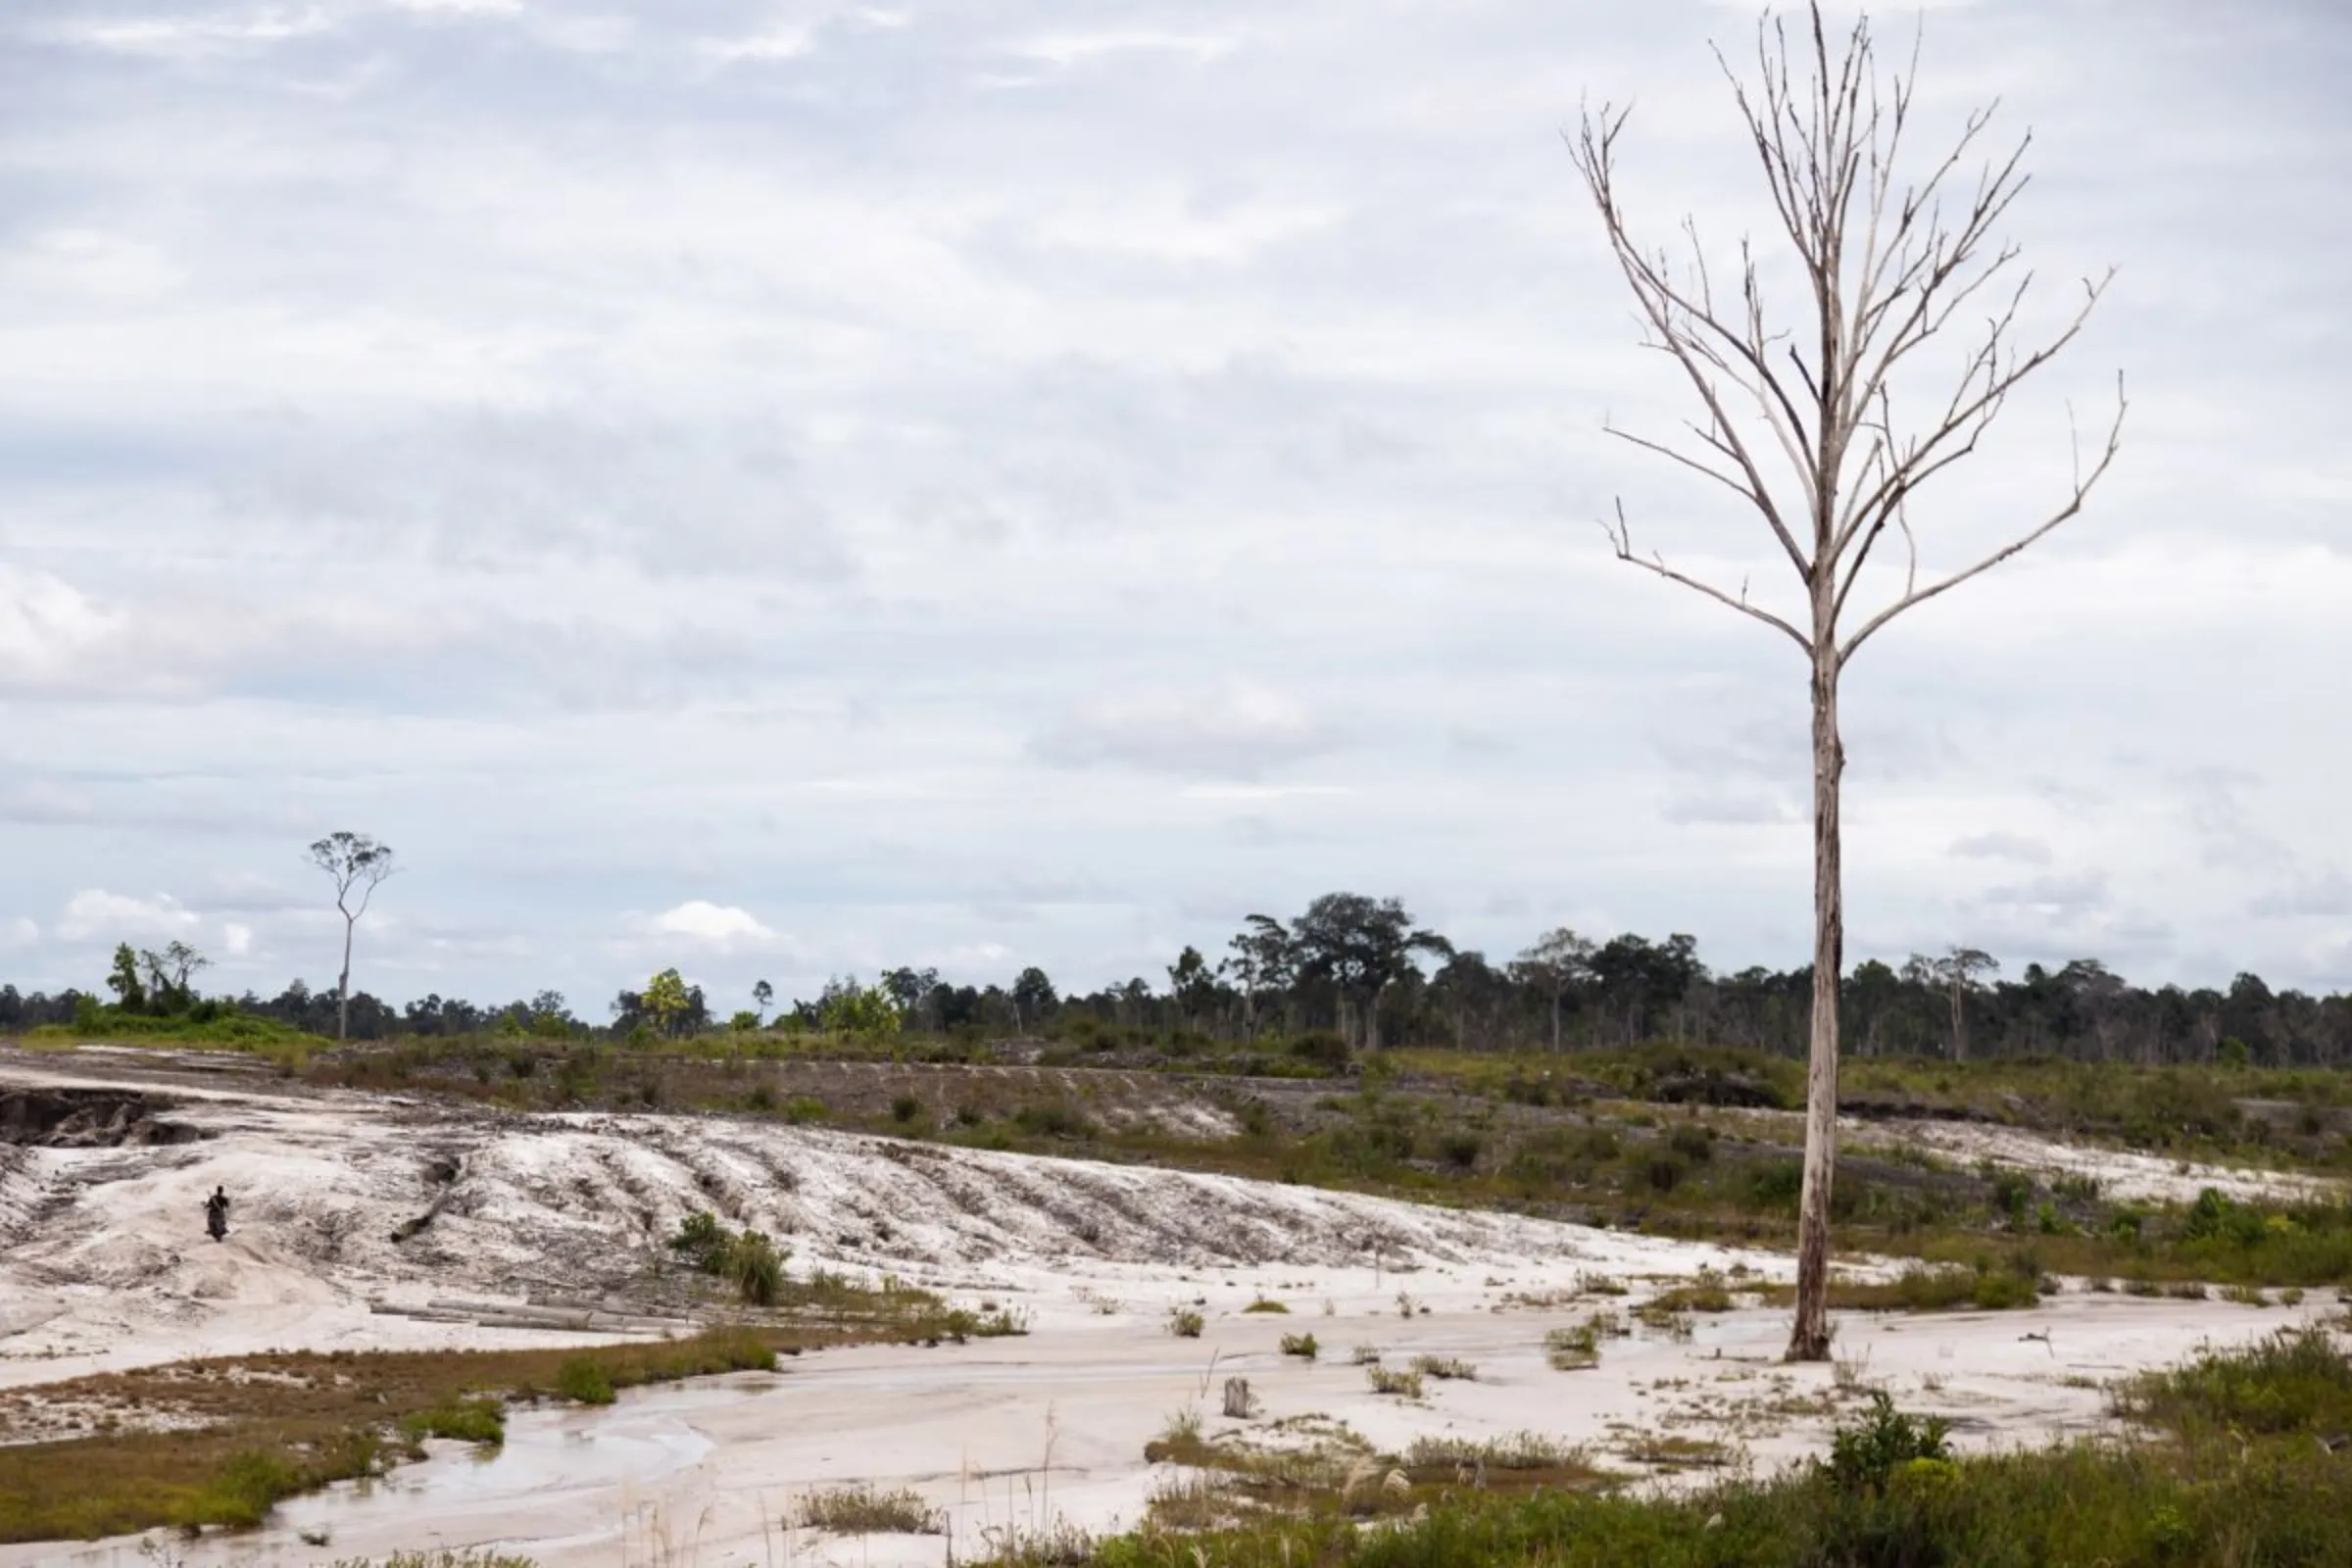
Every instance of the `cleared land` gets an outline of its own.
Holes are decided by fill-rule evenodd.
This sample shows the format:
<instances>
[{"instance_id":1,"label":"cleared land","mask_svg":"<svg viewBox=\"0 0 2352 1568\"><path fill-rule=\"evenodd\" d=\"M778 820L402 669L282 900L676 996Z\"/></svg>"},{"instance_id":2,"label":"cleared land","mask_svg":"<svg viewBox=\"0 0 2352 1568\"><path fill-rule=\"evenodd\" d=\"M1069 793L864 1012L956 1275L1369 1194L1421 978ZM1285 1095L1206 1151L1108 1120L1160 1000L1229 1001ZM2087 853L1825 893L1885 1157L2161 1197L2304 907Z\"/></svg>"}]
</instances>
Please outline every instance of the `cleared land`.
<instances>
[{"instance_id":1,"label":"cleared land","mask_svg":"<svg viewBox=\"0 0 2352 1568\"><path fill-rule=\"evenodd\" d=\"M2132 1200L2186 1199L2229 1180L2237 1204L2310 1202L2330 1191L2325 1170L2220 1169L1945 1118L1866 1128L1907 1197L2012 1185L1975 1262L1939 1269L1854 1257L1849 1300L1931 1311L1849 1312L1833 1367L1779 1365L1786 1258L1770 1250L1169 1167L1197 1147L1200 1164L1249 1168L1298 1142L1249 1108L1275 1096L1322 1137L1433 1105L1433 1154L1388 1186L1477 1199L1511 1140L1608 1137L1628 1146L1598 1163L1658 1218L1726 1230L1730 1211L1675 1206L1726 1170L1778 1158L1772 1113L1604 1102L1495 1108L1449 1089L1418 1100L1323 1084L1223 1084L1086 1069L833 1064L871 1102L824 1106L828 1127L779 1113L516 1109L472 1096L330 1088L222 1056L82 1053L0 1058L0 1437L27 1459L78 1444L115 1454L158 1432L201 1434L266 1406L346 1432L356 1390L386 1391L430 1460L278 1505L263 1532L172 1545L188 1561L296 1562L498 1543L549 1563L653 1560L763 1560L939 1563L1058 1526L1215 1525L1289 1494L1407 1511L1462 1489L1702 1484L1744 1456L1766 1465L1821 1451L1831 1426L1867 1410L1873 1386L1948 1419L1961 1448L2013 1446L2111 1427L2109 1382L2187 1355L2202 1339L2247 1339L2335 1308L2332 1291L2286 1289L2132 1294L2026 1257L2092 1244L2067 1212L2096 1222L2128 1181L2165 1179ZM564 1372L587 1345L625 1338L662 1356L661 1338L725 1319L804 1354L760 1370L581 1403ZM728 1299L667 1244L697 1210L788 1247L792 1298L762 1308ZM523 1389L545 1396L504 1415L497 1458L482 1462L465 1400ZM802 1520L890 1517L877 1498L937 1531L843 1540ZM0 1563L121 1560L122 1544L0 1546ZM238 1200L229 1242L203 1238L200 1200L219 1182ZM456 1376L444 1354L394 1367L371 1351L494 1351ZM1644 1161L1673 1153L1679 1124L1685 1172L1668 1191L1645 1185ZM1019 1138L1112 1156L1072 1159L972 1145ZM1461 1161L1441 1145L1483 1113L1486 1143ZM994 1082L1004 1099L974 1122L955 1113ZM2159 1258L2168 1278L2193 1263L2194 1236Z\"/></svg>"}]
</instances>

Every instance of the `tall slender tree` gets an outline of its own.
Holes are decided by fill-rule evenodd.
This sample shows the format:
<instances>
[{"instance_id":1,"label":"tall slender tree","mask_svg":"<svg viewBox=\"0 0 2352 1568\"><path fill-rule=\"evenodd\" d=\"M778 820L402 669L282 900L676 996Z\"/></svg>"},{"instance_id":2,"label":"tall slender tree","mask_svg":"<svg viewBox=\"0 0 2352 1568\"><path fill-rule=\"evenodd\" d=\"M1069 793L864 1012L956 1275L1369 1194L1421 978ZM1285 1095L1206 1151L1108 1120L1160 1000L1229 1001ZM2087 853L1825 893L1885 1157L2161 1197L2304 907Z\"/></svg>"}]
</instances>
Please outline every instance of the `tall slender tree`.
<instances>
[{"instance_id":1,"label":"tall slender tree","mask_svg":"<svg viewBox=\"0 0 2352 1568\"><path fill-rule=\"evenodd\" d=\"M338 985L337 1026L339 1042L348 1039L351 960L356 923L368 908L375 889L395 871L392 849L366 835L340 830L312 844L309 851L313 863L328 874L334 883L337 908L346 921L346 937Z\"/></svg>"},{"instance_id":2,"label":"tall slender tree","mask_svg":"<svg viewBox=\"0 0 2352 1568\"><path fill-rule=\"evenodd\" d=\"M1566 996L1575 988L1591 979L1594 943L1562 926L1546 933L1515 959L1510 969L1514 978L1543 994L1548 1004L1550 1049L1556 1053L1561 1049L1562 1010Z\"/></svg>"},{"instance_id":3,"label":"tall slender tree","mask_svg":"<svg viewBox=\"0 0 2352 1568\"><path fill-rule=\"evenodd\" d=\"M2032 277L2013 269L2019 250L1993 234L2029 179L2020 167L2031 136L1984 158L1971 189L1962 166L1980 158L1993 111L1972 112L1948 152L1913 167L1906 152L1918 64L1884 74L1866 17L1834 48L1817 2L1793 48L1786 24L1768 18L1758 30L1758 79L1751 87L1717 54L1778 218L1773 243L1786 239L1804 277L1806 304L1785 324L1768 313L1755 253L1746 241L1724 291L1690 220L1690 266L1680 269L1634 237L1621 198L1617 149L1629 111L1603 104L1566 137L1651 346L1670 360L1699 405L1682 436L1661 439L1611 427L1612 432L1727 491L1759 515L1803 589L1803 609L1784 616L1749 599L1747 586L1713 583L1636 550L1622 501L1607 528L1616 556L1747 615L1789 639L1806 658L1812 727L1816 914L1797 1289L1789 1357L1818 1360L1829 1354L1827 1296L1842 956L1839 680L1859 647L1895 616L1992 568L2077 514L2119 452L2125 401L2119 375L2115 419L2087 467L2078 443L2071 486L2057 505L1998 547L1947 574L1922 581L1911 505L1923 486L1974 451L2016 388L2076 338L2114 273L2091 280L2062 326L2029 344L2017 318ZM1896 376L1927 344L1975 324L1962 310L1983 311L1947 390L1898 424ZM1844 613L1877 546L1891 533L1903 540L1906 561L1883 605L1848 624Z\"/></svg>"}]
</instances>

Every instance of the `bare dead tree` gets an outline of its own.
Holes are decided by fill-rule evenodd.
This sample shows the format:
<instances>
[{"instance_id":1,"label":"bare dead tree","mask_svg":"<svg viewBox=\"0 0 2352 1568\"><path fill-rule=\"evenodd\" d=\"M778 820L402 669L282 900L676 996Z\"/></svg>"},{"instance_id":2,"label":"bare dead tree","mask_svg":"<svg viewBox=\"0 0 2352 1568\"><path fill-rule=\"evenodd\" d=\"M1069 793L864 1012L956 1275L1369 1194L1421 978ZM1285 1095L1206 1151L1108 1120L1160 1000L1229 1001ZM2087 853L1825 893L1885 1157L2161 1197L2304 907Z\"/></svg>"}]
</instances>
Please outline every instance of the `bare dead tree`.
<instances>
[{"instance_id":1,"label":"bare dead tree","mask_svg":"<svg viewBox=\"0 0 2352 1568\"><path fill-rule=\"evenodd\" d=\"M351 958L356 921L365 913L376 887L394 872L391 848L364 835L341 830L313 843L308 850L313 862L331 877L336 891L337 908L346 920L346 938L338 985L338 1041L347 1040ZM356 890L358 897L356 908L351 898Z\"/></svg>"},{"instance_id":2,"label":"bare dead tree","mask_svg":"<svg viewBox=\"0 0 2352 1568\"><path fill-rule=\"evenodd\" d=\"M1973 453L2016 388L2075 339L2114 274L2084 280L2084 297L2064 327L2034 346L2022 345L2018 316L2033 274L2016 275L2017 248L1993 232L2029 180L2020 166L2032 136L1984 159L1970 191L1960 167L1977 159L1996 105L1972 113L1949 152L1912 176L1901 173L1918 62L1883 75L1867 20L1858 21L1834 57L1818 4L1793 53L1811 79L1793 78L1788 28L1769 18L1758 28L1758 82L1746 84L1716 52L1811 297L1798 333L1769 324L1754 250L1742 240L1736 283L1720 295L1694 223L1685 220L1690 263L1683 269L1634 240L1619 193L1617 146L1630 111L1604 104L1566 138L1645 328L1644 343L1669 357L1695 395L1701 413L1668 440L1610 426L1610 432L1725 489L1759 514L1805 590L1804 612L1785 616L1751 601L1744 580L1734 590L1673 567L1657 553L1637 553L1621 501L1607 528L1616 556L1772 627L1804 653L1809 670L1813 750L1816 916L1807 1119L1790 1359L1826 1359L1829 1219L1835 1146L1842 928L1839 807L1843 755L1838 711L1839 676L1860 647L1894 617L1992 568L2075 516L2119 451L2125 401L2119 375L2115 420L2087 467L2078 440L2071 489L2052 511L1984 558L1942 576L1923 581L1909 502L1926 483ZM1958 314L1980 300L1986 317L1946 398L1929 403L1925 417L1897 428L1894 377L1926 343L1970 326ZM1899 592L1848 629L1844 613L1874 551L1892 529L1906 552Z\"/></svg>"}]
</instances>

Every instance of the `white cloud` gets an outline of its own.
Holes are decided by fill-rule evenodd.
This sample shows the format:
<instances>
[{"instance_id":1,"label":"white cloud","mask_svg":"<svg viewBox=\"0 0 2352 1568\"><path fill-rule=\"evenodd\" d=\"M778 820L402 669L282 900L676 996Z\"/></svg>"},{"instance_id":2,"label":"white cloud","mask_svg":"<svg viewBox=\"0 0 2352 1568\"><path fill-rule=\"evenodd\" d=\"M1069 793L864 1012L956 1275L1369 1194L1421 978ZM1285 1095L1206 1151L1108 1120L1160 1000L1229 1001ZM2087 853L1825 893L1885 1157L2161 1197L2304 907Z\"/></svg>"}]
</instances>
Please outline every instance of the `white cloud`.
<instances>
[{"instance_id":1,"label":"white cloud","mask_svg":"<svg viewBox=\"0 0 2352 1568\"><path fill-rule=\"evenodd\" d=\"M1130 30L1095 33L1071 33L1047 35L1013 47L1013 53L1066 67L1101 58L1129 54L1169 54L1187 57L1198 64L1206 64L1231 53L1240 41L1233 35L1148 30Z\"/></svg>"},{"instance_id":2,"label":"white cloud","mask_svg":"<svg viewBox=\"0 0 2352 1568\"><path fill-rule=\"evenodd\" d=\"M792 938L767 926L745 908L692 899L661 912L631 922L644 940L639 945L670 941L710 954L762 953L789 954L797 948Z\"/></svg>"},{"instance_id":3,"label":"white cloud","mask_svg":"<svg viewBox=\"0 0 2352 1568\"><path fill-rule=\"evenodd\" d=\"M448 15L465 16L512 16L523 11L522 0L386 0L395 10L430 16Z\"/></svg>"},{"instance_id":4,"label":"white cloud","mask_svg":"<svg viewBox=\"0 0 2352 1568\"><path fill-rule=\"evenodd\" d=\"M234 922L224 922L221 928L221 940L226 955L231 957L243 957L249 956L253 949L254 933L249 926Z\"/></svg>"},{"instance_id":5,"label":"white cloud","mask_svg":"<svg viewBox=\"0 0 2352 1568\"><path fill-rule=\"evenodd\" d=\"M127 617L121 612L105 610L79 591L54 575L0 563L0 688L30 690L70 681L97 652L123 633Z\"/></svg>"},{"instance_id":6,"label":"white cloud","mask_svg":"<svg viewBox=\"0 0 2352 1568\"><path fill-rule=\"evenodd\" d=\"M0 949L19 949L31 947L39 942L41 933L38 924L30 918L21 916L0 922Z\"/></svg>"},{"instance_id":7,"label":"white cloud","mask_svg":"<svg viewBox=\"0 0 2352 1568\"><path fill-rule=\"evenodd\" d=\"M703 40L697 47L706 55L723 62L795 60L809 54L816 45L815 29L808 27L784 27L735 38Z\"/></svg>"},{"instance_id":8,"label":"white cloud","mask_svg":"<svg viewBox=\"0 0 2352 1568\"><path fill-rule=\"evenodd\" d=\"M111 51L165 57L194 57L277 43L326 32L330 23L321 7L295 8L257 7L238 15L138 19L57 27L49 34L59 40Z\"/></svg>"},{"instance_id":9,"label":"white cloud","mask_svg":"<svg viewBox=\"0 0 2352 1568\"><path fill-rule=\"evenodd\" d=\"M1353 786L1310 783L1271 784L1215 783L1187 785L1181 792L1183 799L1227 802L1257 802L1293 799L1353 795L1357 792Z\"/></svg>"},{"instance_id":10,"label":"white cloud","mask_svg":"<svg viewBox=\"0 0 2352 1568\"><path fill-rule=\"evenodd\" d=\"M201 917L165 893L144 899L111 893L102 889L90 889L75 893L67 903L56 925L57 935L70 942L186 938L201 926Z\"/></svg>"}]
</instances>

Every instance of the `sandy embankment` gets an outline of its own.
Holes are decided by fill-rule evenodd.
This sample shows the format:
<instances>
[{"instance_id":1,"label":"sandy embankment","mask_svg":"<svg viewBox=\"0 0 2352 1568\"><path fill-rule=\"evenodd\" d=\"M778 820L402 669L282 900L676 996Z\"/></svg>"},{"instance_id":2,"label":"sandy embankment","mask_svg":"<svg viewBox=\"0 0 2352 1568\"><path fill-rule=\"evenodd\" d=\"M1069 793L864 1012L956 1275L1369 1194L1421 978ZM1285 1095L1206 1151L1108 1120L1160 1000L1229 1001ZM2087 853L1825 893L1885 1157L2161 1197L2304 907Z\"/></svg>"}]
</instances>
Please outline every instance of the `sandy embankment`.
<instances>
[{"instance_id":1,"label":"sandy embankment","mask_svg":"<svg viewBox=\"0 0 2352 1568\"><path fill-rule=\"evenodd\" d=\"M1646 1281L1743 1266L1754 1279L1787 1278L1787 1259L1490 1215L1205 1176L976 1152L760 1123L657 1116L489 1116L444 1106L258 1091L197 1096L174 1084L156 1121L193 1130L193 1140L102 1148L0 1148L0 1386L230 1349L563 1343L547 1336L370 1312L370 1302L579 1297L616 1289L693 1207L790 1241L796 1261L893 1273L969 1300L985 1295L1033 1311L1027 1338L937 1348L872 1347L801 1358L779 1375L644 1392L609 1411L517 1412L506 1454L488 1465L459 1453L285 1508L261 1536L180 1549L190 1562L299 1563L394 1549L506 1542L547 1563L764 1561L793 1497L811 1486L858 1480L912 1486L948 1511L959 1555L984 1547L989 1530L1060 1518L1095 1529L1138 1518L1155 1482L1143 1444L1187 1405L1214 1430L1222 1379L1250 1377L1268 1420L1314 1413L1341 1420L1382 1448L1424 1435L1534 1431L1588 1444L1620 1465L1642 1434L1725 1441L1766 1462L1814 1450L1839 1399L1836 1368L1780 1366L1781 1313L1745 1310L1701 1320L1689 1344L1641 1331L1605 1345L1599 1369L1562 1374L1545 1366L1544 1329L1640 1300ZM2097 1382L2180 1356L2205 1338L2248 1337L2319 1308L2294 1311L2071 1294L2030 1313L1846 1319L1843 1357L1913 1406L1951 1413L1967 1444L2014 1444L2104 1421ZM1373 1396L1348 1352L1461 1356L1477 1381L1434 1383L1418 1405ZM795 1563L939 1563L942 1539L789 1543ZM0 1563L137 1561L129 1544L0 1549ZM238 1197L237 1235L216 1247L200 1234L200 1197L220 1182ZM1582 1274L1615 1275L1636 1289L1628 1300L1519 1301L1571 1293ZM1176 1302L1204 1301L1206 1333L1177 1341L1161 1327ZM1324 1347L1316 1364L1280 1356L1281 1334L1312 1331ZM0 1090L64 1076L46 1064L0 1064ZM1289 1315L1243 1314L1262 1293ZM433 1223L404 1243L391 1239L429 1210Z\"/></svg>"}]
</instances>

